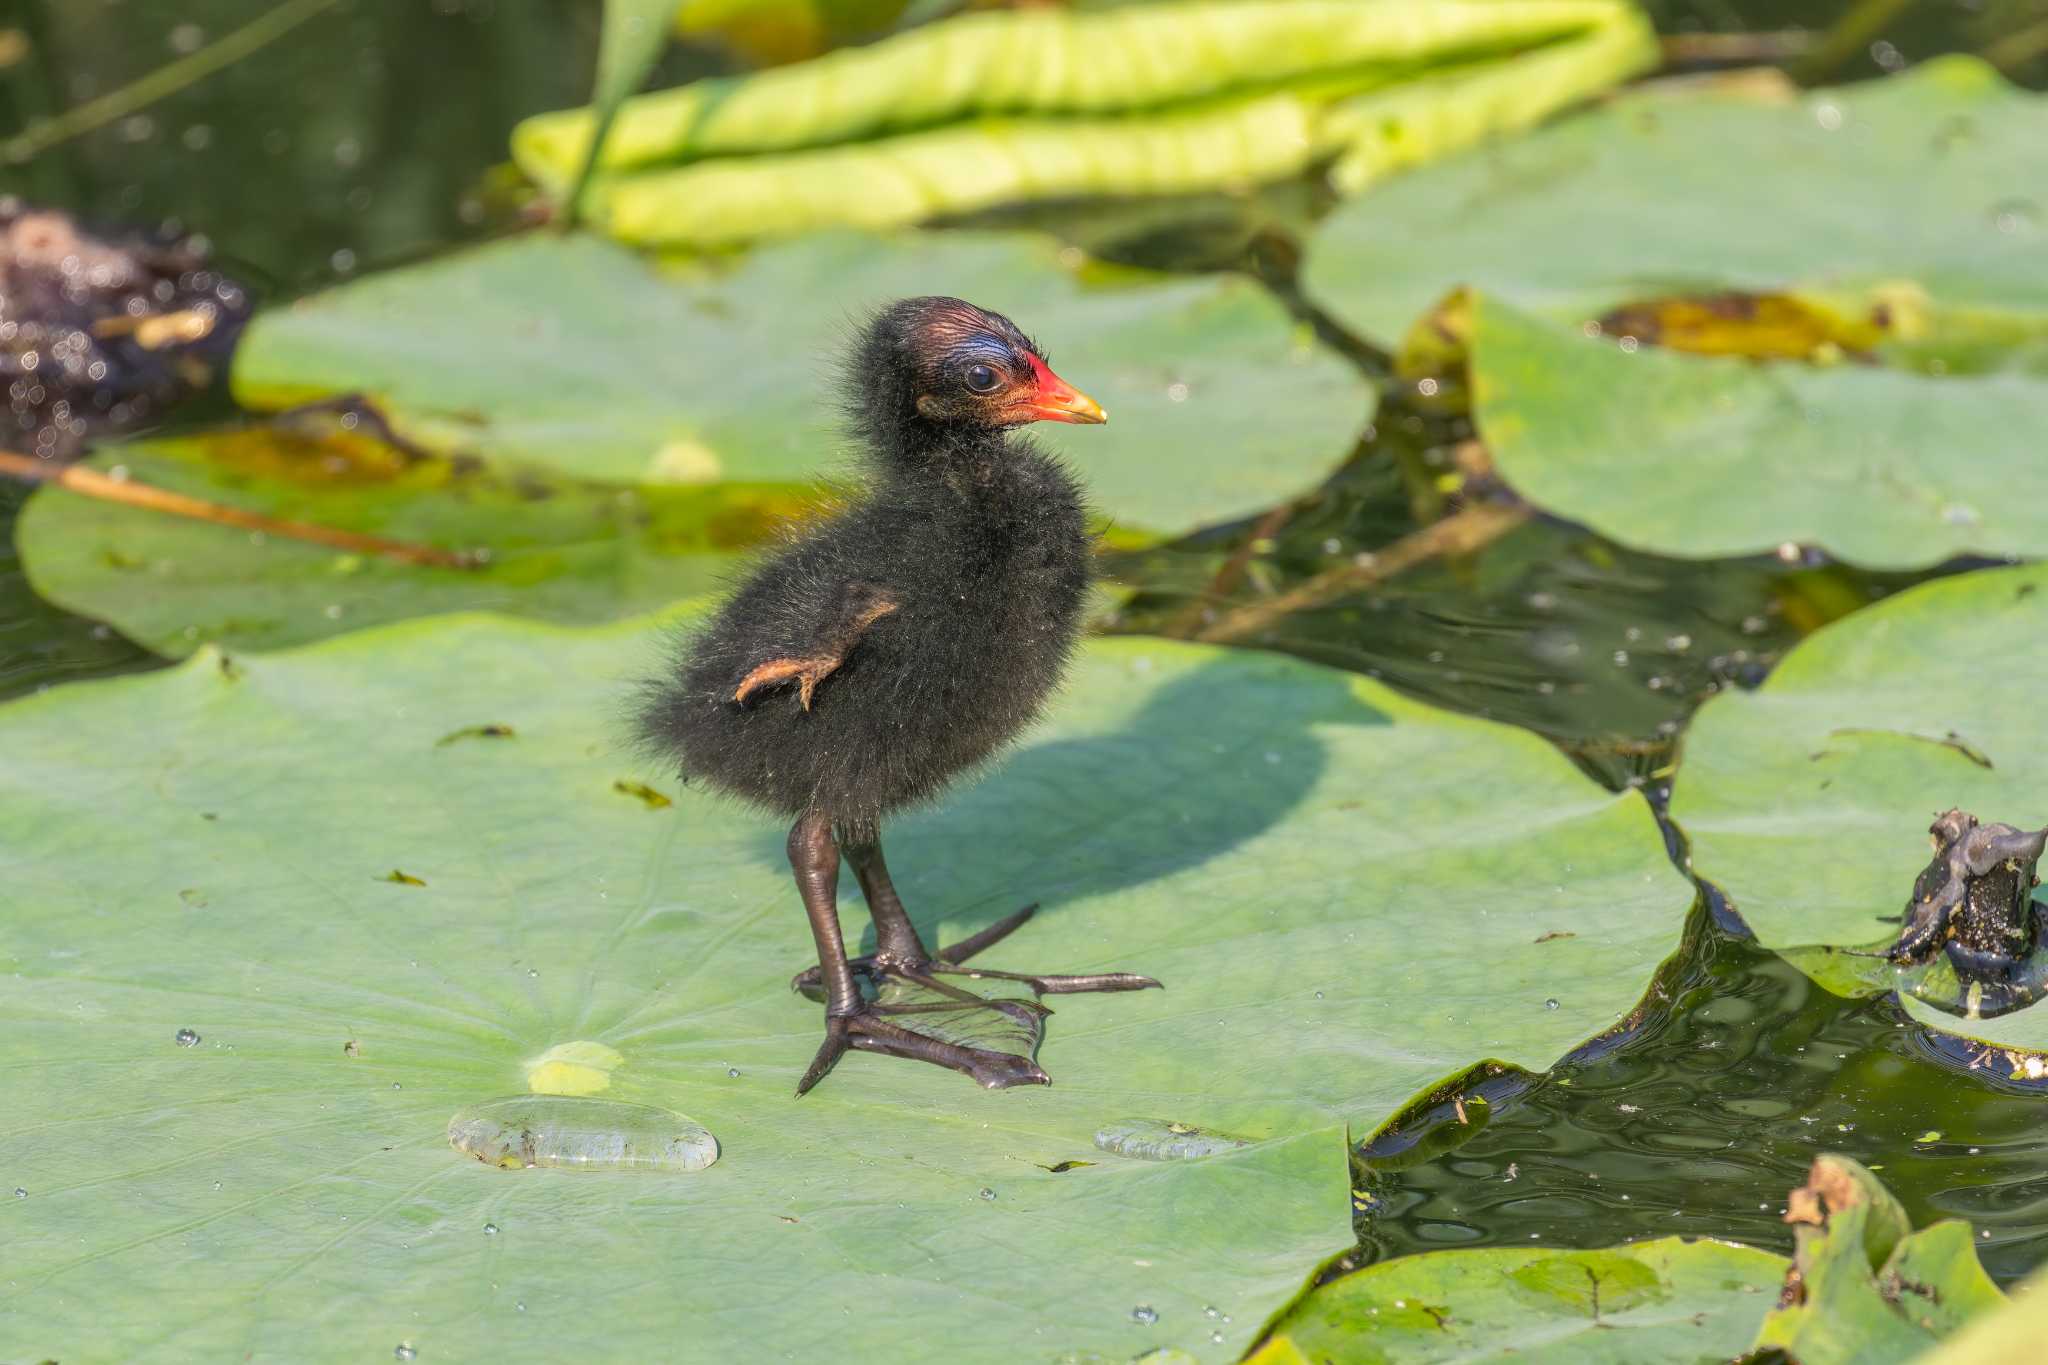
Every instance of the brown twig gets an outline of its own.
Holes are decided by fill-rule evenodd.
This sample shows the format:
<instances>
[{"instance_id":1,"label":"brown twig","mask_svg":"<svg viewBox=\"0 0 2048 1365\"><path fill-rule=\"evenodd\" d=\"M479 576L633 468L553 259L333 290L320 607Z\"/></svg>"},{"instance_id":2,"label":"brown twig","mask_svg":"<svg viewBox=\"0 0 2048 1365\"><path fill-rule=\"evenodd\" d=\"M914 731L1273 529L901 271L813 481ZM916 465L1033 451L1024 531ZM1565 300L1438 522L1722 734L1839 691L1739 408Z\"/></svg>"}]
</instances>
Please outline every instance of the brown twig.
<instances>
[{"instance_id":1,"label":"brown twig","mask_svg":"<svg viewBox=\"0 0 2048 1365\"><path fill-rule=\"evenodd\" d=\"M1978 54L1986 61L2008 75L2016 74L2022 67L2048 53L2048 19L2044 19L2002 36L1984 47Z\"/></svg>"},{"instance_id":2,"label":"brown twig","mask_svg":"<svg viewBox=\"0 0 2048 1365\"><path fill-rule=\"evenodd\" d=\"M1473 552L1529 519L1531 510L1520 504L1478 503L1407 535L1379 552L1311 577L1285 592L1245 606L1219 618L1192 637L1202 642L1219 643L1234 641L1259 632L1285 616L1317 607L1391 578L1426 560Z\"/></svg>"},{"instance_id":3,"label":"brown twig","mask_svg":"<svg viewBox=\"0 0 2048 1365\"><path fill-rule=\"evenodd\" d=\"M392 540L312 523L281 519L193 497L78 466L58 464L14 452L0 451L0 473L30 482L52 484L82 496L139 507L180 517L290 538L357 553L372 554L410 564L449 568L475 568L482 560L474 553Z\"/></svg>"},{"instance_id":4,"label":"brown twig","mask_svg":"<svg viewBox=\"0 0 2048 1365\"><path fill-rule=\"evenodd\" d=\"M1269 510L1254 526L1245 543L1232 553L1219 568L1208 586L1161 628L1160 633L1171 638L1191 638L1201 626L1204 600L1220 600L1233 592L1242 581L1251 558L1262 551L1261 542L1270 541L1292 518L1300 503L1288 502Z\"/></svg>"},{"instance_id":5,"label":"brown twig","mask_svg":"<svg viewBox=\"0 0 2048 1365\"><path fill-rule=\"evenodd\" d=\"M1811 52L1818 40L1810 30L1793 29L1755 32L1669 34L1659 38L1663 59L1667 67L1686 68L1711 65L1779 63L1800 58Z\"/></svg>"}]
</instances>

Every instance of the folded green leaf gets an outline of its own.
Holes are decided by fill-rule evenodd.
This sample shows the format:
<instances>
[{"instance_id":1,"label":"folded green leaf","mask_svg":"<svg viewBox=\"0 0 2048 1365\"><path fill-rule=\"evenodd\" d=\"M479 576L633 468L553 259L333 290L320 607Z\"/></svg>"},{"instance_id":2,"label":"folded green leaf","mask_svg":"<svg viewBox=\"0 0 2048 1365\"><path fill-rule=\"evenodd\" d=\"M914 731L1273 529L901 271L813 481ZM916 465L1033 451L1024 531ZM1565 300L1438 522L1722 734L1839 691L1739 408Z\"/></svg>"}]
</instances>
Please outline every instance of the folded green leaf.
<instances>
[{"instance_id":1,"label":"folded green leaf","mask_svg":"<svg viewBox=\"0 0 2048 1365\"><path fill-rule=\"evenodd\" d=\"M1279 5L1232 0L1199 0L1083 14L1048 8L956 17L865 47L750 76L701 81L627 102L603 143L588 206L617 236L640 243L712 243L838 224L883 227L1030 198L1200 190L1274 179L1332 160L1345 189L1506 128L1521 127L1655 62L1649 26L1625 0L1328 0ZM539 185L560 196L586 155L599 120L587 109L537 116L514 130L514 159Z\"/></svg>"}]
</instances>

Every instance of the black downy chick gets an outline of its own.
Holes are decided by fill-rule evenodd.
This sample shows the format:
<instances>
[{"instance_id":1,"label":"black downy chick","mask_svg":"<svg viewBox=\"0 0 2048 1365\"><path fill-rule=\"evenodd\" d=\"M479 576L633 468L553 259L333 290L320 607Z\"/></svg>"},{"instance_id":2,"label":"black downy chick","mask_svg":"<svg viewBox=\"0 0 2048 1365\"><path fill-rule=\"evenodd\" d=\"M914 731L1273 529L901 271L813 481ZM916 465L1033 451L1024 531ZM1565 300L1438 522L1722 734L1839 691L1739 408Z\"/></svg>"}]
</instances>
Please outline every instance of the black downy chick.
<instances>
[{"instance_id":1,"label":"black downy chick","mask_svg":"<svg viewBox=\"0 0 2048 1365\"><path fill-rule=\"evenodd\" d=\"M1080 490L1063 466L1011 430L1038 420L1103 423L1102 408L1053 374L1034 345L1006 318L950 297L917 297L889 306L865 328L845 377L848 411L871 465L865 494L844 511L798 536L758 567L687 646L672 676L653 685L640 719L643 736L693 778L794 821L787 851L815 938L819 963L797 983L823 987L828 1035L796 1091L806 1093L850 1047L947 1065L992 1088L1050 1080L1031 1058L938 1040L890 1018L891 1008L863 998L855 973L910 982L972 1007L1002 1008L943 982L948 975L1023 981L1038 993L1143 989L1159 983L1126 973L1047 977L960 966L1026 920L1030 907L935 955L925 948L892 887L878 837L886 815L929 800L995 754L1037 716L1075 649L1092 555ZM849 962L839 931L835 895L842 854L859 880L878 934L874 957Z\"/></svg>"}]
</instances>

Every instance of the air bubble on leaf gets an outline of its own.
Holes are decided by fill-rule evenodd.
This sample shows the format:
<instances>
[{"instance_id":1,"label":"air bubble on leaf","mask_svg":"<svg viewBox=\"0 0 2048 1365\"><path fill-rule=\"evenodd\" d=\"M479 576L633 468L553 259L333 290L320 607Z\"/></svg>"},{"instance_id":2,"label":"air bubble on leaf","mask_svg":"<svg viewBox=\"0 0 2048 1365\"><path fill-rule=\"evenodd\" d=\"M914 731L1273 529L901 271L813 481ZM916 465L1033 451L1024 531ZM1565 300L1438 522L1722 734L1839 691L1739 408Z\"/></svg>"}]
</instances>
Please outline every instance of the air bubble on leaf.
<instances>
[{"instance_id":1,"label":"air bubble on leaf","mask_svg":"<svg viewBox=\"0 0 2048 1365\"><path fill-rule=\"evenodd\" d=\"M1149 1119L1131 1119L1107 1125L1094 1134L1094 1144L1099 1150L1124 1157L1147 1160L1177 1160L1201 1158L1250 1146L1247 1140L1183 1123Z\"/></svg>"},{"instance_id":2,"label":"air bubble on leaf","mask_svg":"<svg viewBox=\"0 0 2048 1365\"><path fill-rule=\"evenodd\" d=\"M187 1027L178 1029L174 1037L175 1043L181 1047L195 1047L201 1040L201 1035L193 1029Z\"/></svg>"},{"instance_id":3,"label":"air bubble on leaf","mask_svg":"<svg viewBox=\"0 0 2048 1365\"><path fill-rule=\"evenodd\" d=\"M447 1139L456 1150L504 1170L540 1167L615 1171L636 1170L681 1173L700 1171L716 1161L720 1151L712 1133L686 1116L649 1105L551 1095L533 1095L489 1101L457 1112L448 1122Z\"/></svg>"}]
</instances>

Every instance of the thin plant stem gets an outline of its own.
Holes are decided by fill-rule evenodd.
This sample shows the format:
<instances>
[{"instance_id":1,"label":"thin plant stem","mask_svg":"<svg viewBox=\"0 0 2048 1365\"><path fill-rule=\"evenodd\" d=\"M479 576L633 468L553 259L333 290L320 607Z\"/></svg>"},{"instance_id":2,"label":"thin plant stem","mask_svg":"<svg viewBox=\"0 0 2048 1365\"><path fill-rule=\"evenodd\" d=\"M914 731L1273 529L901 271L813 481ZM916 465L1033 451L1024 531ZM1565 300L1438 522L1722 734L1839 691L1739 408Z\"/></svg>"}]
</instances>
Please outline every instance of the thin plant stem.
<instances>
[{"instance_id":1,"label":"thin plant stem","mask_svg":"<svg viewBox=\"0 0 2048 1365\"><path fill-rule=\"evenodd\" d=\"M59 144L109 124L212 75L259 50L334 5L338 0L289 0L200 49L144 75L133 82L35 124L0 144L0 164L18 165Z\"/></svg>"},{"instance_id":2,"label":"thin plant stem","mask_svg":"<svg viewBox=\"0 0 2048 1365\"><path fill-rule=\"evenodd\" d=\"M1813 49L1790 68L1790 75L1803 85L1817 85L1832 77L1843 65L1868 46L1884 28L1912 6L1916 0L1858 0L1823 36Z\"/></svg>"},{"instance_id":3,"label":"thin plant stem","mask_svg":"<svg viewBox=\"0 0 2048 1365\"><path fill-rule=\"evenodd\" d=\"M1259 633L1289 615L1314 608L1389 579L1427 560L1473 552L1527 521L1532 514L1527 506L1514 503L1477 503L1401 538L1382 550L1311 577L1285 592L1247 605L1222 616L1195 634L1196 641L1225 644Z\"/></svg>"},{"instance_id":4,"label":"thin plant stem","mask_svg":"<svg viewBox=\"0 0 2048 1365\"><path fill-rule=\"evenodd\" d=\"M355 553L371 554L408 564L459 569L476 567L483 561L477 554L394 540L307 522L276 518L72 465L63 465L14 452L0 451L0 473L28 482L51 484L78 495L142 508L184 518L294 539Z\"/></svg>"}]
</instances>

